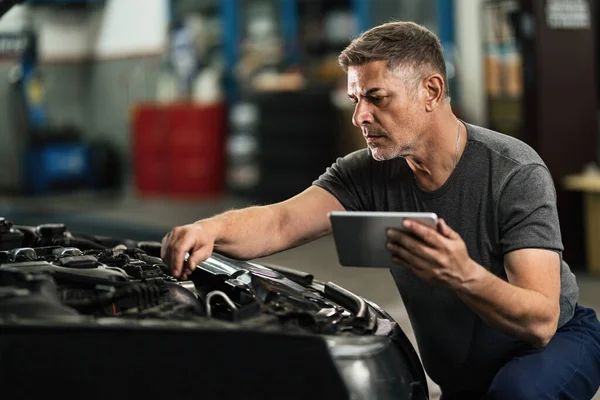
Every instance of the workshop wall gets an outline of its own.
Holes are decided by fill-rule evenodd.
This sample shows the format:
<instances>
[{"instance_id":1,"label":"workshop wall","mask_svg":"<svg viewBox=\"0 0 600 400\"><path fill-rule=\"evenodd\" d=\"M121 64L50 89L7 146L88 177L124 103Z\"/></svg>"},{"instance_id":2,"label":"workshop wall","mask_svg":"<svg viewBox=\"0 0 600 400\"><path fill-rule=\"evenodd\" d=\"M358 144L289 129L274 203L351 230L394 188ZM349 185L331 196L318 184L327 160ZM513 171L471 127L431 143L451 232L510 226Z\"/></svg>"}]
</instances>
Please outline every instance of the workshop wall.
<instances>
[{"instance_id":1,"label":"workshop wall","mask_svg":"<svg viewBox=\"0 0 600 400\"><path fill-rule=\"evenodd\" d=\"M130 136L131 113L135 104L154 98L160 65L161 56L146 56L144 57L133 57L125 59L103 60L95 62L90 68L89 79L87 83L90 95L87 101L89 111L88 116L91 129L88 134L90 140L107 140L115 146L123 161L123 173L126 180L130 179L131 170L130 159L131 147Z\"/></svg>"},{"instance_id":2,"label":"workshop wall","mask_svg":"<svg viewBox=\"0 0 600 400\"><path fill-rule=\"evenodd\" d=\"M28 8L31 21L40 38L40 54L43 63L72 61L101 60L108 58L128 58L138 55L159 53L165 51L168 9L166 0L106 0L105 2L85 7L32 6Z\"/></svg>"},{"instance_id":3,"label":"workshop wall","mask_svg":"<svg viewBox=\"0 0 600 400\"><path fill-rule=\"evenodd\" d=\"M166 50L167 26L167 0L145 0L142 13L139 0L108 0L101 8L85 12L85 18L81 20L81 12L64 13L57 18L59 10L46 14L47 19L40 22L42 38L41 53L44 69L53 67L66 71L70 69L69 62L76 61L78 72L84 81L76 86L84 88L79 98L80 110L86 121L81 126L89 140L104 140L113 145L123 161L124 175L129 175L130 131L129 127L131 107L138 102L153 97L156 90L156 78L162 55ZM69 43L69 39L77 36L86 37L86 46L78 48L76 43ZM60 96L58 91L48 94ZM61 104L50 99L49 103ZM73 84L66 80L65 85ZM72 33L79 30L78 35Z\"/></svg>"},{"instance_id":4,"label":"workshop wall","mask_svg":"<svg viewBox=\"0 0 600 400\"><path fill-rule=\"evenodd\" d=\"M130 107L136 102L154 96L156 76L165 47L167 23L167 0L144 0L144 10L140 13L140 2L136 0L108 0L103 4L84 7L80 6L16 6L4 16L0 23L0 32L9 34L32 30L37 34L38 68L42 80L44 95L44 105L48 125L55 127L69 127L79 130L86 141L102 140L114 147L123 161L124 175L129 175L129 127ZM19 181L21 162L19 142L23 135L23 126L15 109L19 103L17 87L7 78L14 74L21 61L18 57L0 58L0 87L0 140L3 145L0 149L0 188L7 190L19 190Z\"/></svg>"},{"instance_id":5,"label":"workshop wall","mask_svg":"<svg viewBox=\"0 0 600 400\"><path fill-rule=\"evenodd\" d=\"M45 108L48 119L48 124L54 127L68 127L79 129L84 133L88 132L90 108L89 91L86 85L89 80L89 70L86 65L72 64L51 64L42 66L41 72L46 94ZM9 77L14 74L15 68L18 64L18 60L4 60L0 66L0 85L0 116L0 173L0 188L10 191L20 191L20 180L23 144L26 136L25 123L21 108L18 89L11 81Z\"/></svg>"}]
</instances>

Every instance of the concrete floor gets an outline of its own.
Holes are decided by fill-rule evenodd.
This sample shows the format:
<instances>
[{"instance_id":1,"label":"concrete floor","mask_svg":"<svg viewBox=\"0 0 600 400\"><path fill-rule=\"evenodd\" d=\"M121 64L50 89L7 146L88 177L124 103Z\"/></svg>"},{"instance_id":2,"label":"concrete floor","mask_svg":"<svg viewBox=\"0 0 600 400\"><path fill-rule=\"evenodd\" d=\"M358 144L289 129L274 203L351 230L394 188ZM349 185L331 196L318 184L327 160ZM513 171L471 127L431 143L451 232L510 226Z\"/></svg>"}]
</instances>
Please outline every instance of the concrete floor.
<instances>
[{"instance_id":1,"label":"concrete floor","mask_svg":"<svg viewBox=\"0 0 600 400\"><path fill-rule=\"evenodd\" d=\"M188 201L180 201L169 199L138 199L134 194L121 197L99 196L84 193L66 196L61 195L44 198L0 198L0 216L22 218L14 223L27 224L50 222L66 222L70 229L91 233L111 235L123 235L140 240L159 240L173 226L189 223L228 209L247 205L244 200L232 198L218 198ZM397 321L414 343L414 337L401 299L387 269L342 268L338 263L332 238L326 237L309 244L261 259L263 261L284 265L314 274L317 279L324 281L332 281L353 292L374 301L389 312ZM580 297L581 304L600 310L600 276L593 276L582 271L576 271L581 292ZM429 382L433 400L439 398L439 389L434 383ZM600 392L593 398L600 400Z\"/></svg>"}]
</instances>

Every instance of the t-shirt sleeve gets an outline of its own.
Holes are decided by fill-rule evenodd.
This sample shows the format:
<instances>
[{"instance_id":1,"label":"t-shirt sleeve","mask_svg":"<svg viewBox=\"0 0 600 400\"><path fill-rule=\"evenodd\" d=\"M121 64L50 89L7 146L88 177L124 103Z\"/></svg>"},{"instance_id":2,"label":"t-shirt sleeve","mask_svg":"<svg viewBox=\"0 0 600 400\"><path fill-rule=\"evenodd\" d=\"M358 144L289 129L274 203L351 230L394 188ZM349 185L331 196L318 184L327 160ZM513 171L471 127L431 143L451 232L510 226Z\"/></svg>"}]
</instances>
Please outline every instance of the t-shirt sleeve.
<instances>
[{"instance_id":1,"label":"t-shirt sleeve","mask_svg":"<svg viewBox=\"0 0 600 400\"><path fill-rule=\"evenodd\" d=\"M514 250L525 248L542 248L561 252L563 249L558 214L556 206L556 193L552 177L546 166L539 164L530 164L522 167L509 178L501 192L498 211L500 244L504 254Z\"/></svg>"},{"instance_id":2,"label":"t-shirt sleeve","mask_svg":"<svg viewBox=\"0 0 600 400\"><path fill-rule=\"evenodd\" d=\"M370 177L371 163L371 157L367 149L362 149L349 154L344 157L338 159L312 184L326 190L338 199L347 211L356 211L372 209L369 197L371 181Z\"/></svg>"}]
</instances>

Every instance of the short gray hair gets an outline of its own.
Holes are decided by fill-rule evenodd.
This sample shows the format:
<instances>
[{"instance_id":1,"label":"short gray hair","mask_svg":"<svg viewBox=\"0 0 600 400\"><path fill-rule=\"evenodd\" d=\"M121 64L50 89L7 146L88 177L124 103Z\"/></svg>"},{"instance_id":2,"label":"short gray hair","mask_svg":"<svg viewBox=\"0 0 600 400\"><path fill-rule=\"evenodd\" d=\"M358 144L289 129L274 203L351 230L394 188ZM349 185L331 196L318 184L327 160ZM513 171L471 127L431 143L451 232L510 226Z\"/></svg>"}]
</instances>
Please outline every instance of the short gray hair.
<instances>
[{"instance_id":1,"label":"short gray hair","mask_svg":"<svg viewBox=\"0 0 600 400\"><path fill-rule=\"evenodd\" d=\"M383 24L369 29L353 40L341 53L338 58L338 62L345 72L352 66L361 66L373 61L386 61L389 71L395 71L398 66L410 67L415 71L431 73L438 73L443 77L445 88L445 96L449 98L449 89L447 80L446 67L441 42L435 34L426 28L413 22L405 21L397 21Z\"/></svg>"}]
</instances>

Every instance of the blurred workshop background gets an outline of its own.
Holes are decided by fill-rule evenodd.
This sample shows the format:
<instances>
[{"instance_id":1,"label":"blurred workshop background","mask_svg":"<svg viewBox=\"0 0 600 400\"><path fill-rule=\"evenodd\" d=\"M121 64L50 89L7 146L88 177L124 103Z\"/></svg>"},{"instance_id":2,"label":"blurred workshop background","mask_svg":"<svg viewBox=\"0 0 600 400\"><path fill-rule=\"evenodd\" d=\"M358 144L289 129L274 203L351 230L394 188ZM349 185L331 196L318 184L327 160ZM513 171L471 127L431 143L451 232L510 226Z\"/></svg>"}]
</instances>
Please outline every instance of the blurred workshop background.
<instances>
[{"instance_id":1,"label":"blurred workshop background","mask_svg":"<svg viewBox=\"0 0 600 400\"><path fill-rule=\"evenodd\" d=\"M0 215L17 224L65 223L71 231L157 241L171 228L235 207L276 202L302 191L338 157L365 145L359 130L351 125L352 105L346 94L346 77L337 65L337 55L355 35L375 25L392 20L411 20L425 25L438 34L444 47L454 110L460 118L520 138L534 147L546 161L555 180L566 259L571 265L581 285L581 303L600 309L600 178L598 173L599 9L594 0L33 0L26 0L0 18ZM318 279L332 281L370 299L389 311L409 334L411 329L388 271L339 267L331 237L265 258L269 261L314 273Z\"/></svg>"}]
</instances>

